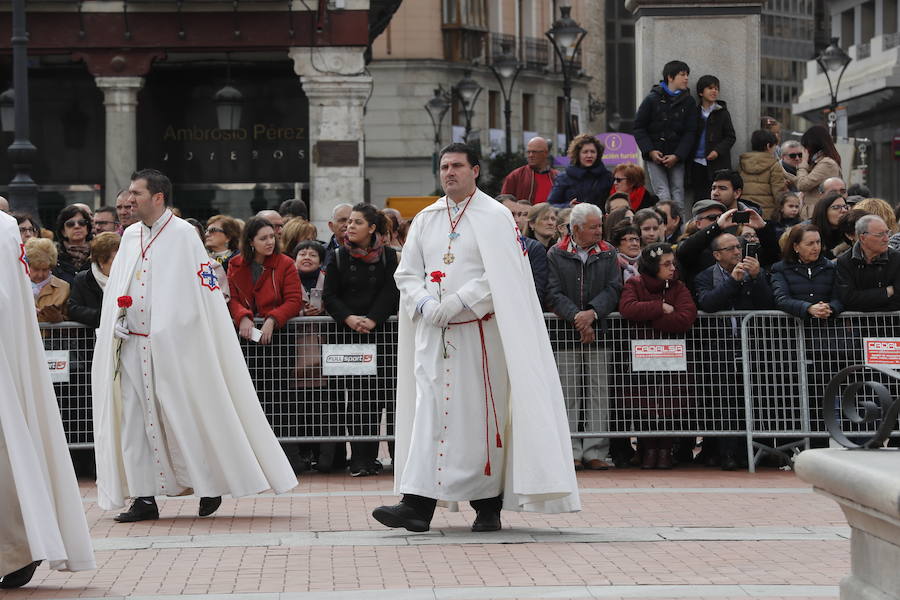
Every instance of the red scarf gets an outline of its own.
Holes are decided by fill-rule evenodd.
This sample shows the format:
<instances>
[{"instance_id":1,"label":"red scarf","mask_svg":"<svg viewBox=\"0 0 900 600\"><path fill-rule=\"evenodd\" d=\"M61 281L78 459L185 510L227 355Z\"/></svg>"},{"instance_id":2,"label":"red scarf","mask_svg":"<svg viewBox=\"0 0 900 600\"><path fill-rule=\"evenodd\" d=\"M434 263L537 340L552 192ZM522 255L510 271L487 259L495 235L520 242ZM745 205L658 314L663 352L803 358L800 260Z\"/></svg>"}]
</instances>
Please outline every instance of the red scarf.
<instances>
[{"instance_id":1,"label":"red scarf","mask_svg":"<svg viewBox=\"0 0 900 600\"><path fill-rule=\"evenodd\" d=\"M567 235L556 245L560 250L574 254L577 254L578 247L571 235ZM588 255L589 256L611 249L611 247L605 241L601 241L599 244L595 244L591 247L587 249Z\"/></svg>"},{"instance_id":2,"label":"red scarf","mask_svg":"<svg viewBox=\"0 0 900 600\"><path fill-rule=\"evenodd\" d=\"M351 257L362 261L367 264L373 264L381 260L384 246L381 236L377 234L373 234L371 244L368 249L359 247L352 245L346 237L343 245Z\"/></svg>"},{"instance_id":3,"label":"red scarf","mask_svg":"<svg viewBox=\"0 0 900 600\"><path fill-rule=\"evenodd\" d=\"M641 186L636 188L629 194L629 198L630 204L632 211L636 212L640 207L643 202L645 196L647 192L646 186Z\"/></svg>"}]
</instances>

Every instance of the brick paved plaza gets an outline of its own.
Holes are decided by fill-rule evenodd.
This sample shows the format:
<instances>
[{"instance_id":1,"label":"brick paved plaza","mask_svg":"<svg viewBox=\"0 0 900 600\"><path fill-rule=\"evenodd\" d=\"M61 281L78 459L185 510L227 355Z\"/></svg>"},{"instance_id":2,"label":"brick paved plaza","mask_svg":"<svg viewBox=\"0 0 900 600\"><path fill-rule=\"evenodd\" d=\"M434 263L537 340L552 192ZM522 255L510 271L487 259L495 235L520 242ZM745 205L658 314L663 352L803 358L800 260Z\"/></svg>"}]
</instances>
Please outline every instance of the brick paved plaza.
<instances>
[{"instance_id":1,"label":"brick paved plaza","mask_svg":"<svg viewBox=\"0 0 900 600\"><path fill-rule=\"evenodd\" d=\"M849 571L849 530L836 504L818 495L791 473L766 468L755 474L685 467L670 472L633 470L578 473L584 511L574 514L545 516L504 512L503 532L474 534L468 530L475 513L467 506L460 514L438 509L430 533L416 534L384 528L369 515L375 506L394 502L391 474L355 479L343 474L305 474L294 493L283 496L262 495L239 500L225 499L215 518L196 518L197 501L194 497L160 500L160 521L120 525L96 506L93 482L82 481L83 498L99 565L98 571L77 574L55 573L41 566L29 587L0 594L3 600L42 598L183 598L193 600L287 600L312 598L382 600L525 598L836 598L838 581Z\"/></svg>"}]
</instances>

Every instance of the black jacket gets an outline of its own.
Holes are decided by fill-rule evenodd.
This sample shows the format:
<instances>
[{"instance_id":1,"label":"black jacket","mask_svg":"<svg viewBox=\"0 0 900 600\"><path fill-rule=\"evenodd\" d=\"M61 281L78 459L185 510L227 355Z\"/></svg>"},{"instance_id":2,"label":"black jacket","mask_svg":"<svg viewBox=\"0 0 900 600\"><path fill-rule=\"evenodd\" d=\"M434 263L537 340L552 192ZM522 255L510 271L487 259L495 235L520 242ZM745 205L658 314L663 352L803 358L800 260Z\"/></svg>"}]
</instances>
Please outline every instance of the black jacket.
<instances>
[{"instance_id":1,"label":"black jacket","mask_svg":"<svg viewBox=\"0 0 900 600\"><path fill-rule=\"evenodd\" d=\"M761 271L755 279L745 279L739 282L729 275L723 273L716 264L701 272L695 279L698 307L705 312L710 313L726 310L764 310L772 307L772 295L765 271Z\"/></svg>"},{"instance_id":2,"label":"black jacket","mask_svg":"<svg viewBox=\"0 0 900 600\"><path fill-rule=\"evenodd\" d=\"M95 328L100 327L100 320L103 292L97 282L91 269L77 273L71 286L68 302L68 315L70 320Z\"/></svg>"},{"instance_id":3,"label":"black jacket","mask_svg":"<svg viewBox=\"0 0 900 600\"><path fill-rule=\"evenodd\" d=\"M845 311L893 311L900 310L900 252L889 248L886 252L867 264L865 260L858 241L850 251L837 258L837 296L843 302ZM886 290L888 286L894 286L894 294L889 297Z\"/></svg>"},{"instance_id":4,"label":"black jacket","mask_svg":"<svg viewBox=\"0 0 900 600\"><path fill-rule=\"evenodd\" d=\"M809 264L780 261L773 266L771 272L771 284L773 289L775 305L778 309L801 318L810 318L808 310L814 303L825 302L831 306L833 316L843 311L843 305L836 297L836 266L822 255L816 262Z\"/></svg>"},{"instance_id":5,"label":"black jacket","mask_svg":"<svg viewBox=\"0 0 900 600\"><path fill-rule=\"evenodd\" d=\"M396 314L399 306L399 292L394 279L394 273L398 265L397 251L384 246L382 259L372 264L351 257L345 248L341 247L335 251L335 259L326 273L323 294L325 309L338 324L339 328L347 329L344 320L351 314L369 317L379 326L389 317Z\"/></svg>"},{"instance_id":6,"label":"black jacket","mask_svg":"<svg viewBox=\"0 0 900 600\"><path fill-rule=\"evenodd\" d=\"M687 90L676 96L671 96L657 83L642 102L636 113L633 132L645 160L650 160L650 151L657 150L665 154L676 154L682 164L692 158L697 132L697 106L695 100Z\"/></svg>"},{"instance_id":7,"label":"black jacket","mask_svg":"<svg viewBox=\"0 0 900 600\"><path fill-rule=\"evenodd\" d=\"M581 203L592 203L603 210L607 198L613 185L613 177L599 158L590 168L570 166L556 177L547 201L552 205L558 208L566 208L573 199L577 199Z\"/></svg>"},{"instance_id":8,"label":"black jacket","mask_svg":"<svg viewBox=\"0 0 900 600\"><path fill-rule=\"evenodd\" d=\"M536 292L540 303L542 307L546 306L547 281L548 275L547 252L543 245L536 240L525 236L520 236L520 239L525 245L535 285Z\"/></svg>"},{"instance_id":9,"label":"black jacket","mask_svg":"<svg viewBox=\"0 0 900 600\"><path fill-rule=\"evenodd\" d=\"M730 151L736 140L736 135L730 114L724 101L716 101L720 108L715 108L710 114L706 121L705 142L705 151L706 155L715 150L719 154L716 159L708 162L707 167L710 175L719 170L731 168L731 162ZM697 139L693 149L693 156L695 156L700 141L699 139L704 129L704 123L700 106L696 110L697 118Z\"/></svg>"}]
</instances>

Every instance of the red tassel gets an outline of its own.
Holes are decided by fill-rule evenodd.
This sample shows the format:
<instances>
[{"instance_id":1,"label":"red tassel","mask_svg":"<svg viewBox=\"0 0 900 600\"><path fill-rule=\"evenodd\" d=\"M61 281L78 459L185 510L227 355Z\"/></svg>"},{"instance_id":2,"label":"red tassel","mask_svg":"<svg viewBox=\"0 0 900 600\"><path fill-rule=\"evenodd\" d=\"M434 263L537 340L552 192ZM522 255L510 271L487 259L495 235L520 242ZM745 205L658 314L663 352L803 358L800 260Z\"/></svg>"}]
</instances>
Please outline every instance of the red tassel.
<instances>
[{"instance_id":1,"label":"red tassel","mask_svg":"<svg viewBox=\"0 0 900 600\"><path fill-rule=\"evenodd\" d=\"M491 467L490 460L488 460L485 466L484 473L485 476L491 476Z\"/></svg>"},{"instance_id":2,"label":"red tassel","mask_svg":"<svg viewBox=\"0 0 900 600\"><path fill-rule=\"evenodd\" d=\"M499 434L499 432L497 432L496 435L496 446L497 448L501 448L503 447L502 445L501 438Z\"/></svg>"}]
</instances>

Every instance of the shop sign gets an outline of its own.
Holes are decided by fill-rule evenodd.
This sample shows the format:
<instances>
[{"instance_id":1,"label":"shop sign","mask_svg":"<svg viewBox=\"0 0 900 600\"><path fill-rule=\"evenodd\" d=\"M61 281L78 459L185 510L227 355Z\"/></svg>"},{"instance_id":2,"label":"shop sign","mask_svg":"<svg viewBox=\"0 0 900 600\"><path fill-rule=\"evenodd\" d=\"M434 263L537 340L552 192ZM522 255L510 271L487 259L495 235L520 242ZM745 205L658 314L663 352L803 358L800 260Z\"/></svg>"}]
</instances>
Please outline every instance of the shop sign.
<instances>
[{"instance_id":1,"label":"shop sign","mask_svg":"<svg viewBox=\"0 0 900 600\"><path fill-rule=\"evenodd\" d=\"M631 340L631 348L632 368L633 372L644 371L687 371L686 350L686 343L684 339L662 339L660 340Z\"/></svg>"},{"instance_id":2,"label":"shop sign","mask_svg":"<svg viewBox=\"0 0 900 600\"><path fill-rule=\"evenodd\" d=\"M330 376L362 375L373 376L377 374L377 353L375 344L322 344L322 367L323 375Z\"/></svg>"}]
</instances>

